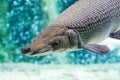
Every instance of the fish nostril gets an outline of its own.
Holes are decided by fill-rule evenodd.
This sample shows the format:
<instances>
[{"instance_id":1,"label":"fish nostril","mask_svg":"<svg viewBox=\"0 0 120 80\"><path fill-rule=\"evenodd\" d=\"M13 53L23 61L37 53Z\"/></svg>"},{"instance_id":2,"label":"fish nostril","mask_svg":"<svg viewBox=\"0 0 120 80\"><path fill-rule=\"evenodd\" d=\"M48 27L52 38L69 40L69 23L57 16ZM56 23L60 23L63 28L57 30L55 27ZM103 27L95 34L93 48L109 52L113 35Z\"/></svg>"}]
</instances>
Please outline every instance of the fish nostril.
<instances>
[{"instance_id":1,"label":"fish nostril","mask_svg":"<svg viewBox=\"0 0 120 80\"><path fill-rule=\"evenodd\" d=\"M27 53L31 51L31 49L29 48L22 48L21 51L23 53Z\"/></svg>"}]
</instances>

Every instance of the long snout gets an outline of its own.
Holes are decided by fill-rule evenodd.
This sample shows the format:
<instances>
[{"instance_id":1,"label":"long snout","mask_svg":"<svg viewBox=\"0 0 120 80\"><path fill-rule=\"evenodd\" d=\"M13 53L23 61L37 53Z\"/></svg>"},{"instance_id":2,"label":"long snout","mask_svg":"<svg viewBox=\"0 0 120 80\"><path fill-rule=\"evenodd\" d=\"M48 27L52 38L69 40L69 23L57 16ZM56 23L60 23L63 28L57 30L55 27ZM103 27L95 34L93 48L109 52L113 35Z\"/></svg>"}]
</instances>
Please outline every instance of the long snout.
<instances>
[{"instance_id":1,"label":"long snout","mask_svg":"<svg viewBox=\"0 0 120 80\"><path fill-rule=\"evenodd\" d=\"M42 55L46 55L46 53L51 54L49 53L53 50L52 47L53 46L40 44L35 46L33 44L31 48L31 46L27 47L29 46L22 48L21 47L21 52L26 55L31 56L35 56L40 55L38 56ZM34 47L33 48L33 46L34 46Z\"/></svg>"}]
</instances>

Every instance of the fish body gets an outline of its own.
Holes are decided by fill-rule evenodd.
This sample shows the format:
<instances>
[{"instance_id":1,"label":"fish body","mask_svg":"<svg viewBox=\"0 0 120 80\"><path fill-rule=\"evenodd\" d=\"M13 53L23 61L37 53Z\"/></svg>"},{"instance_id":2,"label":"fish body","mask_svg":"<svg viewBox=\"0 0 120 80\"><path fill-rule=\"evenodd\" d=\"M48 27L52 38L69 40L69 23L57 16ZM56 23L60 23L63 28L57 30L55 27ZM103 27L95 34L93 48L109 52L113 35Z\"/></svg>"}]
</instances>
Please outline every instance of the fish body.
<instances>
[{"instance_id":1,"label":"fish body","mask_svg":"<svg viewBox=\"0 0 120 80\"><path fill-rule=\"evenodd\" d=\"M120 0L80 0L71 6L58 16L58 18L54 20L52 24L39 35L37 37L33 42L32 44L25 47L21 49L22 52L28 55L43 55L47 52L48 53L59 52L68 50L74 50L78 49L78 50L82 48L96 53L104 54L108 52L109 52L109 48L105 45L99 45L95 43L97 43L100 41L101 41L110 36L110 37L118 39L120 33L119 29L120 21ZM113 32L117 31L117 33L115 33Z\"/></svg>"},{"instance_id":2,"label":"fish body","mask_svg":"<svg viewBox=\"0 0 120 80\"><path fill-rule=\"evenodd\" d=\"M80 1L76 3L70 7L65 11L53 22L51 26L61 27L65 26L64 27L71 29L74 29L78 31L79 31L81 37L83 42L86 43L91 43L91 42L93 43L103 40L107 37L109 36L109 34L119 28L120 22L120 0L80 0Z\"/></svg>"}]
</instances>

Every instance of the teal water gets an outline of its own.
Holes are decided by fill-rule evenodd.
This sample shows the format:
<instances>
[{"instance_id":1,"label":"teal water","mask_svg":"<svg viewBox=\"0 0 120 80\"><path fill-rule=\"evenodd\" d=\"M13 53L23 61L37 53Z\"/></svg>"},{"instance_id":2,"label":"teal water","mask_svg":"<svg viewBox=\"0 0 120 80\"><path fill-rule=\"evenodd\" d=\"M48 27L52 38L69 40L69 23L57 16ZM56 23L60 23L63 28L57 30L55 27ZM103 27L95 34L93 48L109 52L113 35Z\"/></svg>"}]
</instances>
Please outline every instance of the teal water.
<instances>
[{"instance_id":1,"label":"teal water","mask_svg":"<svg viewBox=\"0 0 120 80\"><path fill-rule=\"evenodd\" d=\"M29 57L24 55L20 52L20 48L32 42L35 37L42 31L63 11L68 7L77 1L77 0L36 0L0 0L0 12L1 10L0 17L0 40L0 62L16 62L14 63L21 62L26 62L42 64L48 64L52 63L57 64L81 64L100 63L115 63L120 62L120 56L117 55L119 49L116 48L113 50L108 54L103 56L94 54L89 52L85 50L71 52L59 54L45 56L39 57Z\"/></svg>"},{"instance_id":2,"label":"teal water","mask_svg":"<svg viewBox=\"0 0 120 80\"><path fill-rule=\"evenodd\" d=\"M47 28L47 26L51 24L54 19L63 11L68 7L77 1L78 0L0 0L0 51L0 80L15 80L15 77L10 77L9 75L13 76L16 72L16 76L22 75L21 76L18 80L22 78L27 78L24 80L38 80L40 74L42 74L41 79L42 80L51 80L49 78L52 76L56 77L52 80L79 80L83 79L88 80L118 80L120 79L119 74L120 76L119 62L120 64L120 46L113 48L111 45L112 50L111 52L105 55L98 55L85 50L75 51L71 52L57 53L52 55L42 56L31 57L23 55L20 51L20 48L32 42L35 37L46 28ZM52 71L50 73L58 71L58 74L53 75L49 76L45 75ZM109 41L103 43L110 45L111 43L111 39L110 41L108 40ZM109 76L113 75L117 77L108 77L107 78L107 73L108 75ZM72 70L76 67L76 71L75 72L70 70L73 69ZM9 76L9 79L4 77L4 72L8 78ZM115 46L119 45L120 41L113 46ZM94 71L90 65L93 65L93 69L95 66L95 70ZM58 65L62 65L57 68L59 70L55 70ZM40 70L40 66L45 69L41 70ZM26 71L27 68L30 68L30 70ZM27 63L31 64L28 67ZM72 72L73 73L69 74L68 74L70 71ZM49 67L51 68L47 71L46 69L48 69ZM34 76L29 78L28 79L29 76ZM38 72L36 67L37 68L39 68ZM117 41L112 41L112 42L116 42ZM24 67L19 67L19 66L23 66ZM97 76L96 72L97 73L99 74ZM52 67L50 66L48 65L52 65ZM86 65L85 67L84 69L84 65ZM12 74L10 73L12 70ZM68 71L67 73L64 71ZM81 72L83 73L85 74L81 74ZM80 74L81 76L77 75ZM87 78L90 77L91 79ZM34 67L31 66L35 65L34 66ZM67 69L66 67L67 64Z\"/></svg>"}]
</instances>

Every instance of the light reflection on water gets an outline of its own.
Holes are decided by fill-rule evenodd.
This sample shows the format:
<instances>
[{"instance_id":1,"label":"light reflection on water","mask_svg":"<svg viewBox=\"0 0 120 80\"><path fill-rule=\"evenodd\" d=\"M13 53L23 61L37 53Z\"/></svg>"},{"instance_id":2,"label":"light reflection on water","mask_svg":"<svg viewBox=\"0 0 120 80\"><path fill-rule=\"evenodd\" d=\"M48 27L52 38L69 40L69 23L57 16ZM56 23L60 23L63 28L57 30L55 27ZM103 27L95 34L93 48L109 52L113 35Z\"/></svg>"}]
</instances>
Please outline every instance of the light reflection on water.
<instances>
[{"instance_id":1,"label":"light reflection on water","mask_svg":"<svg viewBox=\"0 0 120 80\"><path fill-rule=\"evenodd\" d=\"M4 16L8 19L7 20L4 24L5 24L5 26L1 26L0 30L3 32L0 35L3 38L0 38L1 43L0 44L1 51L0 52L0 62L27 62L36 63L36 60L38 64L47 64L51 63L58 64L83 64L100 63L113 63L120 62L119 49L115 48L113 48L110 44L110 46L112 49L112 50L109 54L101 56L102 55L97 55L89 52L85 50L77 51L66 53L57 54L39 57L40 56L34 57L29 57L24 55L20 52L20 48L32 42L33 39L51 23L54 18L55 17L66 8L78 0L59 0L51 1L33 0L35 1L31 0L11 0L5 1L3 0L4 4L1 5L3 5L7 4L9 6L5 6L3 7L9 11L6 11L6 15L2 15ZM4 21L4 18L2 18L1 17L0 22ZM50 9L51 8L47 6L55 6ZM104 43L107 43L109 45L110 41L106 42ZM53 12L50 11L52 10ZM114 44L117 45L119 44Z\"/></svg>"},{"instance_id":2,"label":"light reflection on water","mask_svg":"<svg viewBox=\"0 0 120 80\"><path fill-rule=\"evenodd\" d=\"M27 56L23 55L20 51L20 48L32 42L33 39L50 24L55 17L65 9L72 4L78 0L0 0L0 10L1 10L0 15L0 67L0 80L52 80L120 80L120 63L119 65L120 59L120 41L109 39L101 43L101 44L105 44L109 46L112 50L111 52L105 55L98 55L85 50L75 51L71 52L57 53L56 54L39 57L40 56L32 57Z\"/></svg>"}]
</instances>

